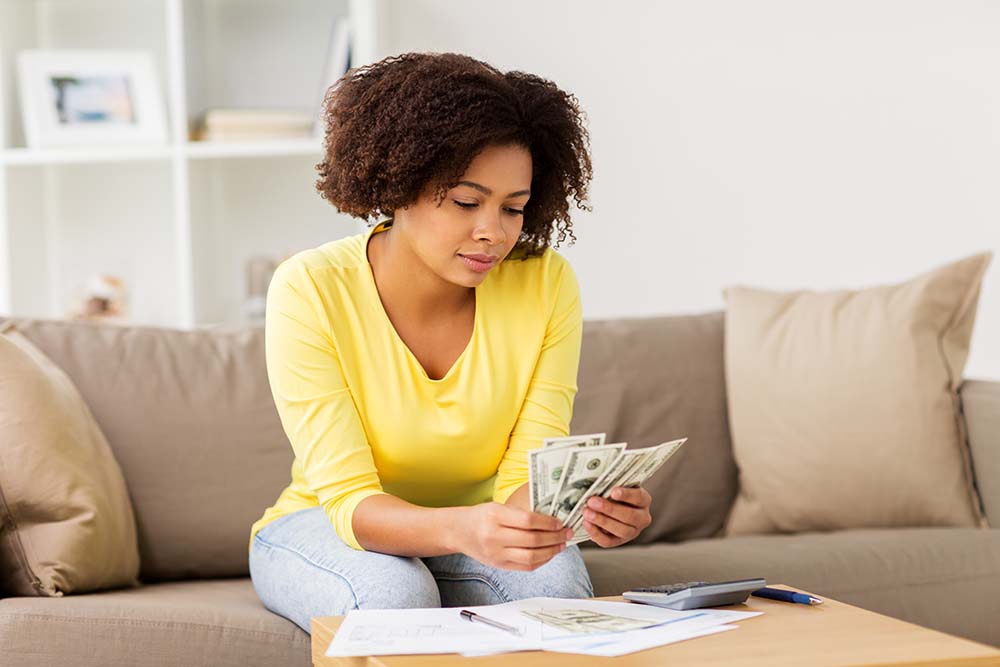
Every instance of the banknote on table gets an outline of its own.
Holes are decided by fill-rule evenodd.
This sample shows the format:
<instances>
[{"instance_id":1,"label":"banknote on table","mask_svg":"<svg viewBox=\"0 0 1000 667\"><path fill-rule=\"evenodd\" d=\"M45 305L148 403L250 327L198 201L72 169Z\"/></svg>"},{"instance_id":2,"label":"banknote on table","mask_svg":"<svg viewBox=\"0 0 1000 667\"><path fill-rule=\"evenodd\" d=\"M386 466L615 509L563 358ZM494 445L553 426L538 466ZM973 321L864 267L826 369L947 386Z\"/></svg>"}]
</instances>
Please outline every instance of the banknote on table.
<instances>
[{"instance_id":1,"label":"banknote on table","mask_svg":"<svg viewBox=\"0 0 1000 667\"><path fill-rule=\"evenodd\" d=\"M576 448L603 446L606 436L605 432L574 436L548 438L544 440L542 448L529 451L529 467L528 465L530 507L532 511L548 514L550 509L562 476L563 467L571 449Z\"/></svg>"},{"instance_id":2,"label":"banknote on table","mask_svg":"<svg viewBox=\"0 0 1000 667\"><path fill-rule=\"evenodd\" d=\"M586 634L612 632L622 632L645 628L660 622L648 619L639 619L608 614L582 609L563 609L536 612L532 611L522 610L522 614L552 626L572 632Z\"/></svg>"}]
</instances>

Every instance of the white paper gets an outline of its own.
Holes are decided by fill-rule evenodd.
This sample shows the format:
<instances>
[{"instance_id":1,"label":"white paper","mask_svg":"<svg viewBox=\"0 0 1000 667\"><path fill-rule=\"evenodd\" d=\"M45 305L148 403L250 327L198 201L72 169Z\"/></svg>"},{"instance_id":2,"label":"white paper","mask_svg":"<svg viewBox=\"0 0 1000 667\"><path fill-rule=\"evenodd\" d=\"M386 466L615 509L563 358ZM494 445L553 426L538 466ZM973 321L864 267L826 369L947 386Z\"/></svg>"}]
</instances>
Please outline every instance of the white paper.
<instances>
[{"instance_id":1,"label":"white paper","mask_svg":"<svg viewBox=\"0 0 1000 667\"><path fill-rule=\"evenodd\" d=\"M375 610L351 610L346 616L326 652L331 657L407 654L460 653L467 656L526 650L544 650L595 655L620 655L735 627L726 624L755 616L761 613L706 609L676 611L643 604L583 599L544 598L538 597L497 605L465 607L490 619L519 628L520 636L462 618L458 607L446 608ZM525 615L523 611L555 611L560 610L588 611L648 621L653 627L621 632L602 632L580 633L553 626Z\"/></svg>"}]
</instances>

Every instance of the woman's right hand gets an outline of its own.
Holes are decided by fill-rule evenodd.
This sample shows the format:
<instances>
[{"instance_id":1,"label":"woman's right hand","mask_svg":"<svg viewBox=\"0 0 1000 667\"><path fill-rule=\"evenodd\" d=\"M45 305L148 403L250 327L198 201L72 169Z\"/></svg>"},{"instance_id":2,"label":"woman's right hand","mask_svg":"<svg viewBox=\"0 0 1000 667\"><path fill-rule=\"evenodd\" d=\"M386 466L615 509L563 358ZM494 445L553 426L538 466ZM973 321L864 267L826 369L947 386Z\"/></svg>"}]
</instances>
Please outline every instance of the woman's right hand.
<instances>
[{"instance_id":1,"label":"woman's right hand","mask_svg":"<svg viewBox=\"0 0 1000 667\"><path fill-rule=\"evenodd\" d=\"M531 571L541 566L565 549L566 543L572 536L572 530L563 526L561 521L554 517L496 502L489 502L461 508L464 512L456 527L458 550L489 566L510 570Z\"/></svg>"}]
</instances>

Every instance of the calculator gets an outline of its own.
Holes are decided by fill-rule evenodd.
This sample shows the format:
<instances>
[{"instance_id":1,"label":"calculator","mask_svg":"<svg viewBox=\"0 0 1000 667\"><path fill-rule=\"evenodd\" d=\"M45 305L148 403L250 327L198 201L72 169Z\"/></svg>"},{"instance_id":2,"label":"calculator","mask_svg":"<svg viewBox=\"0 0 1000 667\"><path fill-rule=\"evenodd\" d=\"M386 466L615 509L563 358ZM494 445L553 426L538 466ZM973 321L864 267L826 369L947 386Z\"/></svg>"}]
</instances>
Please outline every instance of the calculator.
<instances>
[{"instance_id":1,"label":"calculator","mask_svg":"<svg viewBox=\"0 0 1000 667\"><path fill-rule=\"evenodd\" d=\"M719 582L708 582L700 581L631 589L622 594L626 600L677 610L681 610L737 604L745 601L752 592L766 586L766 580L761 578Z\"/></svg>"}]
</instances>

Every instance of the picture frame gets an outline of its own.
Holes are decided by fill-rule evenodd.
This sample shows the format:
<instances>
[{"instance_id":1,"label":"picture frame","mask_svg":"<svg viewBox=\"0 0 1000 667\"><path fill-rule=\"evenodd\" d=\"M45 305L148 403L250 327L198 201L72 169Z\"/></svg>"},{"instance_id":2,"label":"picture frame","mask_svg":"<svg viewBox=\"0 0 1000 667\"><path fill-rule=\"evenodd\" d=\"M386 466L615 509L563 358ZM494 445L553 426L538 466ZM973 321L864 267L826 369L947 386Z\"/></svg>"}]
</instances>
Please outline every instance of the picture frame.
<instances>
[{"instance_id":1,"label":"picture frame","mask_svg":"<svg viewBox=\"0 0 1000 667\"><path fill-rule=\"evenodd\" d=\"M25 139L29 148L108 145L113 144L166 144L167 136L163 99L150 52L141 50L24 50L17 54L18 82Z\"/></svg>"}]
</instances>

